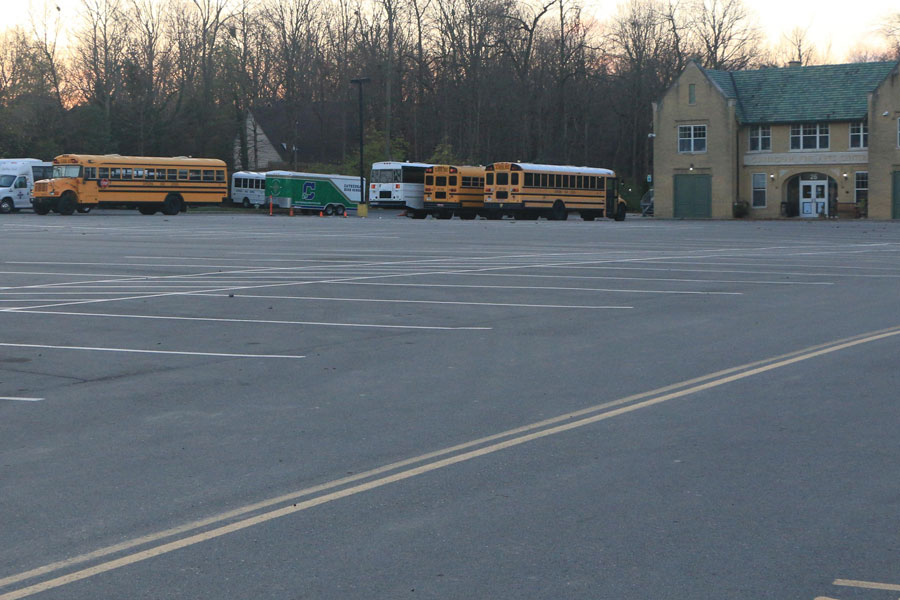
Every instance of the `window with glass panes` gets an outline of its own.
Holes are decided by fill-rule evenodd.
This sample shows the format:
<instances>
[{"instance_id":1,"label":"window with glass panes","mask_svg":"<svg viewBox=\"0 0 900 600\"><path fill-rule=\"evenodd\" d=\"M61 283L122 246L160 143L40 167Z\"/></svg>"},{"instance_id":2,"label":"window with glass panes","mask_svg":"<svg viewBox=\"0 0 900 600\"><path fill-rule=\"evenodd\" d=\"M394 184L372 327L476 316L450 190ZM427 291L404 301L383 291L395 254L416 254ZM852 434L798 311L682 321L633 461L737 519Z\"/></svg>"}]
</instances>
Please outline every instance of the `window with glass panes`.
<instances>
[{"instance_id":1,"label":"window with glass panes","mask_svg":"<svg viewBox=\"0 0 900 600\"><path fill-rule=\"evenodd\" d=\"M771 128L767 125L760 126L752 126L750 129L750 138L749 147L750 151L767 151L771 150Z\"/></svg>"},{"instance_id":2,"label":"window with glass panes","mask_svg":"<svg viewBox=\"0 0 900 600\"><path fill-rule=\"evenodd\" d=\"M767 190L766 173L754 173L752 176L752 204L753 208L762 208L766 207L766 194Z\"/></svg>"},{"instance_id":3,"label":"window with glass panes","mask_svg":"<svg viewBox=\"0 0 900 600\"><path fill-rule=\"evenodd\" d=\"M850 134L849 147L852 149L860 149L868 147L868 125L864 122L859 123L852 123L850 126Z\"/></svg>"},{"instance_id":4,"label":"window with glass panes","mask_svg":"<svg viewBox=\"0 0 900 600\"><path fill-rule=\"evenodd\" d=\"M809 150L828 149L830 144L829 133L829 126L826 122L825 124L812 124L792 125L790 136L790 150Z\"/></svg>"},{"instance_id":5,"label":"window with glass panes","mask_svg":"<svg viewBox=\"0 0 900 600\"><path fill-rule=\"evenodd\" d=\"M679 126L678 147L679 153L693 153L706 152L707 146L707 136L706 125L685 125Z\"/></svg>"},{"instance_id":6,"label":"window with glass panes","mask_svg":"<svg viewBox=\"0 0 900 600\"><path fill-rule=\"evenodd\" d=\"M868 197L868 172L855 172L855 202L858 203L862 201L867 201Z\"/></svg>"}]
</instances>

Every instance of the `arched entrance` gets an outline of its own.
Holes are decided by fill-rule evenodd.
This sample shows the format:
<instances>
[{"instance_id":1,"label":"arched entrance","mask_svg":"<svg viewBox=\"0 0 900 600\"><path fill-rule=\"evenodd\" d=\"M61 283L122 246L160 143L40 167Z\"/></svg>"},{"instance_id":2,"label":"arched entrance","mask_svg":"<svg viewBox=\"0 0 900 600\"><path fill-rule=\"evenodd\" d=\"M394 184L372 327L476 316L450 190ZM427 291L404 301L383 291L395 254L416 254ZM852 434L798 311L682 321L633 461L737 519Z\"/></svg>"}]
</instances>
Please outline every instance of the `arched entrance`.
<instances>
[{"instance_id":1,"label":"arched entrance","mask_svg":"<svg viewBox=\"0 0 900 600\"><path fill-rule=\"evenodd\" d=\"M822 216L836 216L836 206L838 190L837 181L824 173L806 172L792 176L785 186L785 197L782 211L784 216L810 218Z\"/></svg>"}]
</instances>

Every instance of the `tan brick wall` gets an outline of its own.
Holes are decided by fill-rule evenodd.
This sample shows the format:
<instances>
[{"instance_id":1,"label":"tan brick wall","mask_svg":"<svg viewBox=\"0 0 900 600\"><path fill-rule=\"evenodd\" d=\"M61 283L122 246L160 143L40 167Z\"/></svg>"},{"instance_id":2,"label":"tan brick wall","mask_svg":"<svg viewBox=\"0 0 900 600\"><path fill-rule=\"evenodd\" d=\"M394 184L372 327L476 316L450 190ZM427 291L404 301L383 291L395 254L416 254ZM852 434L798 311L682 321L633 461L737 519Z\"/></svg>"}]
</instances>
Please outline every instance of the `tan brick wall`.
<instances>
[{"instance_id":1,"label":"tan brick wall","mask_svg":"<svg viewBox=\"0 0 900 600\"><path fill-rule=\"evenodd\" d=\"M892 173L900 170L900 147L898 147L898 119L900 119L900 74L896 68L870 97L869 136L870 157L869 166L869 217L876 219L892 219L891 203L892 199Z\"/></svg>"},{"instance_id":2,"label":"tan brick wall","mask_svg":"<svg viewBox=\"0 0 900 600\"><path fill-rule=\"evenodd\" d=\"M659 102L654 104L654 211L658 217L671 218L674 213L673 193L675 174L712 174L712 218L730 218L735 197L735 189L737 129L734 106L694 63L690 63L683 73L667 91ZM678 126L703 124L707 125L707 150L703 153L683 154L678 152ZM689 85L695 84L695 104L689 104Z\"/></svg>"},{"instance_id":3,"label":"tan brick wall","mask_svg":"<svg viewBox=\"0 0 900 600\"><path fill-rule=\"evenodd\" d=\"M846 206L840 211L846 215L852 212L850 205L855 204L855 172L868 170L867 164L858 162L869 155L863 150L849 148L850 123L829 123L829 149L813 151L790 151L790 125L770 125L771 150L754 152L749 151L750 126L741 127L739 146L742 153L739 181L739 198L750 206L749 218L776 218L781 216L781 202L787 202L788 182L792 177L804 173L818 173L834 179L837 184L837 202ZM765 208L752 208L752 177L753 173L765 173L767 185L767 199ZM857 162L841 161L852 154ZM746 165L747 160L754 160L764 164Z\"/></svg>"}]
</instances>

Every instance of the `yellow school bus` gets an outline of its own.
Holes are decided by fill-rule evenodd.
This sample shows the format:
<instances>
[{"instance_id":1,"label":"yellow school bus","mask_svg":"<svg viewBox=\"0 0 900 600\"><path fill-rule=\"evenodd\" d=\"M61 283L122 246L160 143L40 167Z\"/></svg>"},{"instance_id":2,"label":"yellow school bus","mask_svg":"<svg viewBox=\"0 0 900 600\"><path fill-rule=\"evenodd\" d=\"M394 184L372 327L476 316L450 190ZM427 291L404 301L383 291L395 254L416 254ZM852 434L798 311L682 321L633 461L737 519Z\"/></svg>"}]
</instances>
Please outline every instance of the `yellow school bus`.
<instances>
[{"instance_id":1,"label":"yellow school bus","mask_svg":"<svg viewBox=\"0 0 900 600\"><path fill-rule=\"evenodd\" d=\"M54 158L51 179L36 182L32 192L34 212L43 215L52 211L68 216L75 212L88 212L94 207L137 208L142 214L151 215L159 211L166 215L175 215L191 206L225 203L228 195L228 182L225 163L221 160L180 157L175 158L66 154Z\"/></svg>"},{"instance_id":2,"label":"yellow school bus","mask_svg":"<svg viewBox=\"0 0 900 600\"><path fill-rule=\"evenodd\" d=\"M454 213L462 219L475 219L484 204L484 190L485 168L481 166L467 166L435 165L425 169L424 208L426 212L440 219L450 219Z\"/></svg>"},{"instance_id":3,"label":"yellow school bus","mask_svg":"<svg viewBox=\"0 0 900 600\"><path fill-rule=\"evenodd\" d=\"M616 174L610 169L523 163L499 162L486 166L484 208L487 218L500 218L504 215L511 215L518 219L535 219L542 215L551 220L566 220L570 212L579 212L583 220L590 221L603 216L620 221L625 219L626 204L618 195Z\"/></svg>"}]
</instances>

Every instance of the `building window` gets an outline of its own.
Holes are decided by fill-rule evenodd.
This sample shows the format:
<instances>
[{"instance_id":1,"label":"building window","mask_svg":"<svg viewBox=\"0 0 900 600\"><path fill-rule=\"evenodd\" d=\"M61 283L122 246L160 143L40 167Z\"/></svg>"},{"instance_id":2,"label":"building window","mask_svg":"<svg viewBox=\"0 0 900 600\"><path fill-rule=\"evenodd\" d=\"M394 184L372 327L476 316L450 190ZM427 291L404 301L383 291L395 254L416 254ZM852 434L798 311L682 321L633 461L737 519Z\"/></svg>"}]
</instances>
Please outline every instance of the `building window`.
<instances>
[{"instance_id":1,"label":"building window","mask_svg":"<svg viewBox=\"0 0 900 600\"><path fill-rule=\"evenodd\" d=\"M868 198L868 172L855 172L855 192L854 197L857 204L861 202L867 202Z\"/></svg>"},{"instance_id":2,"label":"building window","mask_svg":"<svg viewBox=\"0 0 900 600\"><path fill-rule=\"evenodd\" d=\"M849 147L852 149L864 149L868 147L868 126L866 122L859 123L851 123L850 128L850 138Z\"/></svg>"},{"instance_id":3,"label":"building window","mask_svg":"<svg viewBox=\"0 0 900 600\"><path fill-rule=\"evenodd\" d=\"M803 125L791 125L790 144L790 150L827 150L829 147L829 124L803 124Z\"/></svg>"},{"instance_id":4,"label":"building window","mask_svg":"<svg viewBox=\"0 0 900 600\"><path fill-rule=\"evenodd\" d=\"M693 84L689 84L689 104L693 105L694 104L696 103L696 85L692 83Z\"/></svg>"},{"instance_id":5,"label":"building window","mask_svg":"<svg viewBox=\"0 0 900 600\"><path fill-rule=\"evenodd\" d=\"M771 151L771 128L767 125L761 126L752 126L750 129L750 151Z\"/></svg>"},{"instance_id":6,"label":"building window","mask_svg":"<svg viewBox=\"0 0 900 600\"><path fill-rule=\"evenodd\" d=\"M706 125L687 125L685 126L679 126L679 130L678 149L679 153L699 153L706 152L707 147L706 140L707 136Z\"/></svg>"},{"instance_id":7,"label":"building window","mask_svg":"<svg viewBox=\"0 0 900 600\"><path fill-rule=\"evenodd\" d=\"M752 176L752 208L765 208L766 204L767 184L766 179L767 177L765 173L754 173Z\"/></svg>"}]
</instances>

